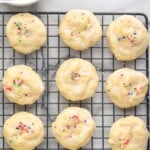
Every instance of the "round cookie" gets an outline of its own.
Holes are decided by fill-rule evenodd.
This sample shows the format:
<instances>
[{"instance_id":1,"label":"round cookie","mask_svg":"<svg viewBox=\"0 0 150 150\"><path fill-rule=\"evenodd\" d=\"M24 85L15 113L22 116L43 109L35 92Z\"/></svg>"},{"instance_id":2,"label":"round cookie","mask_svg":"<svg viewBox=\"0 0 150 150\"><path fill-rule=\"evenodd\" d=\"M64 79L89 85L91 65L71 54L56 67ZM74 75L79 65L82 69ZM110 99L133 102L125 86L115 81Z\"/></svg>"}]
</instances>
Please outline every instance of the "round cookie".
<instances>
[{"instance_id":1,"label":"round cookie","mask_svg":"<svg viewBox=\"0 0 150 150\"><path fill-rule=\"evenodd\" d=\"M145 27L136 17L128 15L123 15L114 21L110 24L107 30L107 34L106 34L109 47L112 52L115 56L117 60L126 61L134 60L135 59L144 53L148 45L148 33Z\"/></svg>"},{"instance_id":2,"label":"round cookie","mask_svg":"<svg viewBox=\"0 0 150 150\"><path fill-rule=\"evenodd\" d=\"M67 99L73 101L85 100L85 99L89 98L94 95L97 89L99 81L99 78L95 68L91 63L85 60L77 58L73 58L73 59L66 60L60 67L57 72L56 75L56 84L61 94Z\"/></svg>"},{"instance_id":3,"label":"round cookie","mask_svg":"<svg viewBox=\"0 0 150 150\"><path fill-rule=\"evenodd\" d=\"M34 115L30 113L24 112L19 112L7 119L4 124L3 130L3 134L5 139L7 143L12 149L19 150L32 150L42 142L44 137L44 126L42 122L39 118Z\"/></svg>"},{"instance_id":4,"label":"round cookie","mask_svg":"<svg viewBox=\"0 0 150 150\"><path fill-rule=\"evenodd\" d=\"M45 44L46 40L46 29L44 25L40 19L34 15L33 15L29 13L18 13L20 14L13 15L8 22L6 28L6 34L10 45L17 51L23 54L28 54L33 52L37 50Z\"/></svg>"},{"instance_id":5,"label":"round cookie","mask_svg":"<svg viewBox=\"0 0 150 150\"><path fill-rule=\"evenodd\" d=\"M100 39L102 35L102 29L99 22L92 12L86 10L82 10L76 9L75 10L71 10L63 17L59 27L59 34L64 43L70 47L75 50L84 50L96 44Z\"/></svg>"},{"instance_id":6,"label":"round cookie","mask_svg":"<svg viewBox=\"0 0 150 150\"><path fill-rule=\"evenodd\" d=\"M109 137L109 142L111 146L112 150L146 150L147 148L147 144L149 136L149 132L146 127L145 123L140 119L137 117L131 116L129 116L125 118L122 118L116 121L112 126L110 130Z\"/></svg>"},{"instance_id":7,"label":"round cookie","mask_svg":"<svg viewBox=\"0 0 150 150\"><path fill-rule=\"evenodd\" d=\"M12 102L22 105L29 104L33 104L43 93L44 89L44 85L42 81L40 76L34 71L33 71L31 67L24 65L17 65L15 66L10 67L5 71L4 76L2 82L5 96Z\"/></svg>"},{"instance_id":8,"label":"round cookie","mask_svg":"<svg viewBox=\"0 0 150 150\"><path fill-rule=\"evenodd\" d=\"M61 145L66 148L74 150L79 148L82 147L88 143L92 136L95 129L95 123L90 113L86 109L77 107L69 107L64 110L58 115L56 119L52 124L52 132L54 136Z\"/></svg>"},{"instance_id":9,"label":"round cookie","mask_svg":"<svg viewBox=\"0 0 150 150\"><path fill-rule=\"evenodd\" d=\"M106 81L106 85L105 86L106 92L111 100L116 105L122 108L127 108L132 107L137 105L143 101L148 89L148 80L146 76L142 73L138 71L136 71L132 69L126 68L122 68L110 74Z\"/></svg>"}]
</instances>

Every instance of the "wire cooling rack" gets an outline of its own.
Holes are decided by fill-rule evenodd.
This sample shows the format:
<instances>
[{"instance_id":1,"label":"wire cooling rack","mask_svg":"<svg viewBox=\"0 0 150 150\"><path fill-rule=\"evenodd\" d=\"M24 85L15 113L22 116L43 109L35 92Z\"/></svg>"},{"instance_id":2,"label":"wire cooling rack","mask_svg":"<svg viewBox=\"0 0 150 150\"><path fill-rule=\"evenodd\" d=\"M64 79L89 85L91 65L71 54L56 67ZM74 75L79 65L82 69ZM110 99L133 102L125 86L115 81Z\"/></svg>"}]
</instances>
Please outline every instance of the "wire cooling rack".
<instances>
[{"instance_id":1,"label":"wire cooling rack","mask_svg":"<svg viewBox=\"0 0 150 150\"><path fill-rule=\"evenodd\" d=\"M118 62L113 56L110 52L107 46L105 33L107 28L111 21L124 14L124 13L95 13L102 27L103 33L102 38L97 45L87 50L82 52L74 51L69 48L65 45L63 43L58 35L58 27L61 19L64 14L60 12L56 13L48 13L44 12L32 13L36 15L44 22L47 30L47 42L45 46L38 51L29 55L24 56L14 51L9 45L6 38L5 31L6 24L10 17L16 13L9 12L5 13L1 12L0 15L0 81L1 81L5 70L10 66L20 64L25 64L30 66L36 71L40 74L45 84L46 89L44 95L34 104L30 106L21 106L13 104L6 99L3 92L1 84L0 85L0 149L7 149L8 147L4 140L2 134L2 130L5 120L13 114L20 111L27 111L33 113L39 117L44 122L45 128L45 137L43 143L36 148L41 150L48 149L46 150L63 149L56 141L51 132L51 123L61 111L65 108L69 106L78 106L86 108L90 111L96 123L96 130L90 142L83 149L96 150L101 150L110 149L108 142L108 138L109 130L113 122L119 118L130 115L134 115L139 117L145 121L149 130L150 123L149 120L150 115L149 112L150 107L149 104L149 92L147 95L143 103L142 102L139 106L128 109L121 109L113 105L108 98L104 90L105 81L109 74L118 69L124 67L129 67L145 73L149 78L148 52L148 48L144 55L134 61L128 62ZM65 100L58 91L55 84L55 74L60 64L69 58L74 58L72 57L77 57L85 59L89 61L95 65L100 79L99 86L96 93L92 98L85 101L75 103ZM139 13L125 13L126 14L134 15L135 16L142 21L144 25L148 28L148 21L147 17L143 14ZM148 150L150 150L150 147L148 143Z\"/></svg>"}]
</instances>

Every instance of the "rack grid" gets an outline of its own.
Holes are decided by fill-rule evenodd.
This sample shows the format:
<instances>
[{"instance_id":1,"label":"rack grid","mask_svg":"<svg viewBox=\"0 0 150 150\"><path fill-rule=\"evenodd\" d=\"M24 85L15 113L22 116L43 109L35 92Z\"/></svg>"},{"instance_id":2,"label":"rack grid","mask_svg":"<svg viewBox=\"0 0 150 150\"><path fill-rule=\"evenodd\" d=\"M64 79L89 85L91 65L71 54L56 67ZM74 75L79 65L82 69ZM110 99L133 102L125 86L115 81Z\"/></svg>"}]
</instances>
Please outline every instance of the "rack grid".
<instances>
[{"instance_id":1,"label":"rack grid","mask_svg":"<svg viewBox=\"0 0 150 150\"><path fill-rule=\"evenodd\" d=\"M110 149L108 142L108 138L109 130L113 122L119 118L130 115L134 115L139 117L145 121L149 130L150 122L149 123L150 116L149 93L147 93L146 97L143 103L135 107L128 109L121 109L112 104L108 98L105 92L104 88L106 79L108 75L117 69L124 67L129 67L135 69L144 73L149 77L149 56L148 47L146 53L139 58L134 61L128 62L120 62L115 59L108 48L106 40L106 30L111 21L122 15L126 14L135 16L142 21L146 28L148 29L148 18L144 14L140 13L95 13L102 27L103 33L102 39L100 40L98 44L94 46L83 52L75 51L71 49L64 45L60 38L58 34L58 29L62 16L66 13L62 12L31 12L38 16L44 23L47 30L47 42L45 46L39 50L31 54L27 55L23 55L16 52L9 46L5 33L6 24L10 17L17 13L7 12L0 12L0 80L1 82L5 70L10 66L20 64L25 64L30 66L36 71L40 74L45 84L45 92L43 96L34 104L29 106L20 106L12 103L7 100L4 95L2 88L2 84L0 84L0 149L7 149L8 147L4 140L2 133L3 125L6 119L15 113L21 111L27 111L32 113L36 115L44 122L45 130L45 137L43 143L36 148L41 150L48 149L46 150L63 149L56 141L51 132L51 123L62 110L67 107L72 106L77 106L87 108L91 113L96 123L96 130L90 142L83 149L97 150L101 150ZM58 91L55 84L55 74L60 64L69 58L73 58L75 57L82 58L89 61L94 64L100 77L99 86L95 95L91 98L85 101L79 102L70 102L64 99ZM150 150L150 145L148 144L147 150Z\"/></svg>"}]
</instances>

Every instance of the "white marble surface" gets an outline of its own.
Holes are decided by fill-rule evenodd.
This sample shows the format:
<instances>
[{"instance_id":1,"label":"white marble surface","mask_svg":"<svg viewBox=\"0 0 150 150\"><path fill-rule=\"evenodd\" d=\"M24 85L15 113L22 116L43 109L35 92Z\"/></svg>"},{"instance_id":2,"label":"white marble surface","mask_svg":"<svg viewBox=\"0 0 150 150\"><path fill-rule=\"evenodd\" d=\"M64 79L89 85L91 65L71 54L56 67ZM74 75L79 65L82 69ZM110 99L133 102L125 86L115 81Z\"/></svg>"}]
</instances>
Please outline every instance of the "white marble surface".
<instances>
[{"instance_id":1,"label":"white marble surface","mask_svg":"<svg viewBox=\"0 0 150 150\"><path fill-rule=\"evenodd\" d=\"M79 8L82 9L86 9L90 10L94 12L141 12L146 14L150 21L150 0L40 0L37 4L31 5L33 6L19 7L9 6L4 4L0 4L0 11L46 11L48 12L67 11L71 9ZM150 23L149 24L150 26Z\"/></svg>"},{"instance_id":2,"label":"white marble surface","mask_svg":"<svg viewBox=\"0 0 150 150\"><path fill-rule=\"evenodd\" d=\"M9 6L4 4L0 4L0 11L45 11L52 12L63 11L67 11L71 9L78 8L82 9L86 9L90 10L94 12L141 12L146 14L150 21L150 0L40 0L37 4L31 5L33 6L19 7Z\"/></svg>"},{"instance_id":3,"label":"white marble surface","mask_svg":"<svg viewBox=\"0 0 150 150\"><path fill-rule=\"evenodd\" d=\"M96 12L136 12L142 12L146 14L150 17L150 10L149 8L150 4L150 0L41 0L38 3L31 6L21 8L17 7L11 7L6 5L0 4L0 11L26 11L30 10L39 11L68 11L69 9L78 8L87 9Z\"/></svg>"}]
</instances>

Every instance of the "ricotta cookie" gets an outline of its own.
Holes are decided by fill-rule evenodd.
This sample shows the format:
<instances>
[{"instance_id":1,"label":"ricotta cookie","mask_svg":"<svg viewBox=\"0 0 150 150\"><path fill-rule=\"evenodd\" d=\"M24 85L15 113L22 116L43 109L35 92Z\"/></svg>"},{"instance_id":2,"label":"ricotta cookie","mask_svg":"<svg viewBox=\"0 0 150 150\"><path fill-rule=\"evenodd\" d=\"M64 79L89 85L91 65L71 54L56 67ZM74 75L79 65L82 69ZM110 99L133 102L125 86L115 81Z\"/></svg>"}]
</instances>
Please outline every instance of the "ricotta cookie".
<instances>
[{"instance_id":1,"label":"ricotta cookie","mask_svg":"<svg viewBox=\"0 0 150 150\"><path fill-rule=\"evenodd\" d=\"M31 67L24 65L17 65L15 66L10 67L5 71L4 76L2 82L5 96L12 102L22 105L29 104L33 104L43 93L44 89L44 85L42 81L40 76L34 71L33 71Z\"/></svg>"},{"instance_id":2,"label":"ricotta cookie","mask_svg":"<svg viewBox=\"0 0 150 150\"><path fill-rule=\"evenodd\" d=\"M105 85L106 92L114 104L118 106L123 108L127 108L132 107L137 105L143 101L148 89L148 82L149 82L146 76L142 73L138 71L136 71L132 69L127 68L123 68L116 71L111 74L110 75L106 81L106 87Z\"/></svg>"},{"instance_id":3,"label":"ricotta cookie","mask_svg":"<svg viewBox=\"0 0 150 150\"><path fill-rule=\"evenodd\" d=\"M24 54L28 54L33 52L37 50L45 44L46 40L46 29L44 25L39 18L29 13L20 13L11 17L7 24L6 29L6 34L10 45L17 51Z\"/></svg>"},{"instance_id":4,"label":"ricotta cookie","mask_svg":"<svg viewBox=\"0 0 150 150\"><path fill-rule=\"evenodd\" d=\"M67 99L73 101L85 100L85 99L89 98L94 95L97 89L99 81L99 78L95 68L91 63L85 60L77 58L73 58L73 59L66 60L60 67L57 72L56 75L56 84L61 94Z\"/></svg>"},{"instance_id":5,"label":"ricotta cookie","mask_svg":"<svg viewBox=\"0 0 150 150\"><path fill-rule=\"evenodd\" d=\"M123 15L114 21L110 24L107 30L107 39L109 47L112 52L115 56L117 60L126 61L134 60L135 59L144 53L148 45L148 33L145 27L136 17L128 15Z\"/></svg>"},{"instance_id":6,"label":"ricotta cookie","mask_svg":"<svg viewBox=\"0 0 150 150\"><path fill-rule=\"evenodd\" d=\"M91 138L95 129L95 123L90 113L86 109L77 107L69 107L64 110L58 115L56 119L52 124L52 132L57 141L64 147L68 149L75 150L87 144Z\"/></svg>"},{"instance_id":7,"label":"ricotta cookie","mask_svg":"<svg viewBox=\"0 0 150 150\"><path fill-rule=\"evenodd\" d=\"M76 9L78 10L70 10L62 19L59 29L59 34L64 43L70 47L75 50L84 50L96 44L100 39L102 35L102 29L99 22L92 12L85 10L80 10Z\"/></svg>"},{"instance_id":8,"label":"ricotta cookie","mask_svg":"<svg viewBox=\"0 0 150 150\"><path fill-rule=\"evenodd\" d=\"M34 115L30 113L24 112L19 112L7 119L4 124L3 130L3 134L5 139L7 143L12 149L19 150L32 150L42 142L44 137L44 126L40 119Z\"/></svg>"},{"instance_id":9,"label":"ricotta cookie","mask_svg":"<svg viewBox=\"0 0 150 150\"><path fill-rule=\"evenodd\" d=\"M110 130L109 138L109 142L111 146L112 150L147 150L147 144L149 136L149 132L146 127L145 123L140 119L137 117L131 116L129 116L125 118L122 118L116 121L112 126Z\"/></svg>"}]
</instances>

